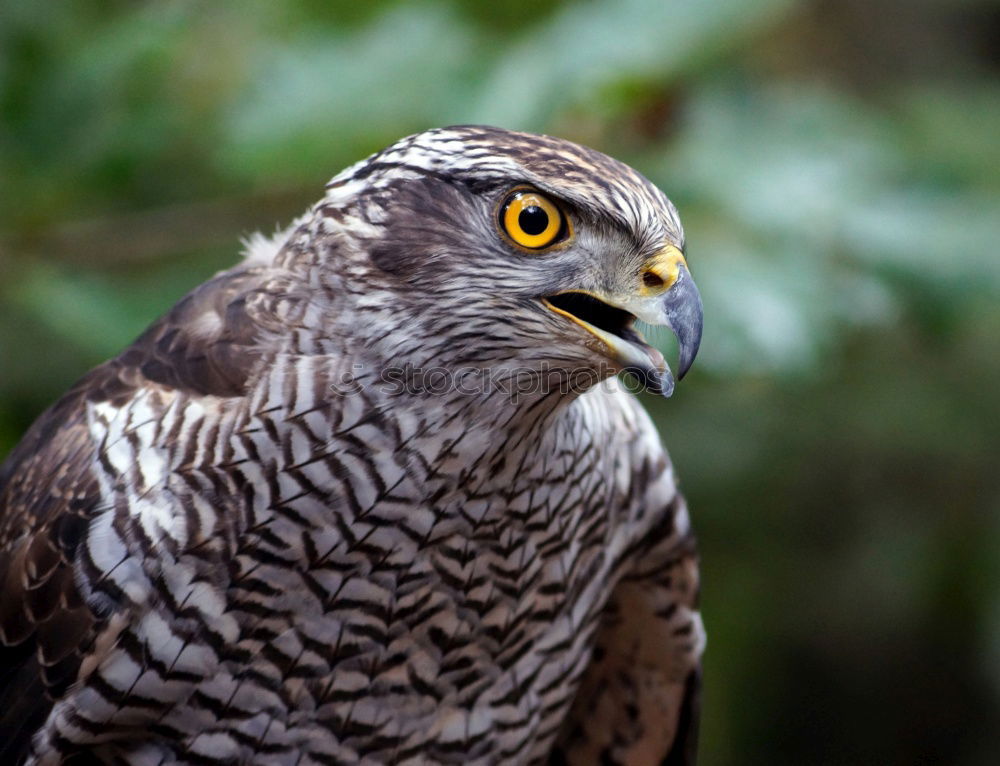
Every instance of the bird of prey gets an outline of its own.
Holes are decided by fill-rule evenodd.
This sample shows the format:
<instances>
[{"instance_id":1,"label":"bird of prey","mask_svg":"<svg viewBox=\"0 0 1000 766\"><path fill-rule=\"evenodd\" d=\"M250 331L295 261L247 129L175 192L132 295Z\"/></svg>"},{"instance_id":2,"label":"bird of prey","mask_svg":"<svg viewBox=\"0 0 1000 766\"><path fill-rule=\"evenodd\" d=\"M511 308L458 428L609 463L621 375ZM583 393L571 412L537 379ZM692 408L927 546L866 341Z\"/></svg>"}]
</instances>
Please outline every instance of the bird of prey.
<instances>
[{"instance_id":1,"label":"bird of prey","mask_svg":"<svg viewBox=\"0 0 1000 766\"><path fill-rule=\"evenodd\" d=\"M410 136L336 175L317 204L278 236L251 238L243 261L193 290L117 357L88 373L34 424L0 469L0 764L252 764L444 763L691 764L694 758L703 631L699 615L697 554L686 507L670 461L650 420L623 381L638 379L650 390L669 396L675 381L661 353L645 342L633 321L667 326L678 336L680 375L691 365L701 337L702 305L683 254L684 238L675 207L652 183L623 163L564 140L479 126L458 126Z\"/></svg>"}]
</instances>

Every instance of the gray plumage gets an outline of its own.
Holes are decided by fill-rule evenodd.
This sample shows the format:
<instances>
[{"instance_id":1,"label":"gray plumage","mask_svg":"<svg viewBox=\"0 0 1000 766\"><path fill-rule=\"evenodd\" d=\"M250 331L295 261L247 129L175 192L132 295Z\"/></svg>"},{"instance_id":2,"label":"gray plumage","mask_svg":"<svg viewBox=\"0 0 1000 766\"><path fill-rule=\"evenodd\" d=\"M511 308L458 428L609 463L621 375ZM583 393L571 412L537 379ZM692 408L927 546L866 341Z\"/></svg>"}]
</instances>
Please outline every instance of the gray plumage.
<instances>
[{"instance_id":1,"label":"gray plumage","mask_svg":"<svg viewBox=\"0 0 1000 766\"><path fill-rule=\"evenodd\" d=\"M273 239L252 239L244 262L195 289L117 358L93 370L35 423L0 471L0 762L169 764L496 763L693 763L702 629L697 610L697 559L687 512L670 463L647 416L613 374L630 367L654 390L670 393L670 371L632 329L632 316L673 327L681 339L683 373L700 338L700 303L680 253L684 240L675 209L661 192L628 166L562 140L480 127L458 127L414 135L340 173L309 212ZM504 227L503 206L522 187L550 199L566 220L558 240L537 250L520 246Z\"/></svg>"}]
</instances>

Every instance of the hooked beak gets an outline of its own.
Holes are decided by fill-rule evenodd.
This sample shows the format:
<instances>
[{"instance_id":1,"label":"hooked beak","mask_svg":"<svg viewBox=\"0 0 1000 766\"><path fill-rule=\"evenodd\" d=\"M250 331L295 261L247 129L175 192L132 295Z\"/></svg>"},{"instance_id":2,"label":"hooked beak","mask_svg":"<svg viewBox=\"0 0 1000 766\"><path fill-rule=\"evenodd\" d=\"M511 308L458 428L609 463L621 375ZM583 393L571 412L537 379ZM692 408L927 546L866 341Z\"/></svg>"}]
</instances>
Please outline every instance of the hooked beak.
<instances>
[{"instance_id":1,"label":"hooked beak","mask_svg":"<svg viewBox=\"0 0 1000 766\"><path fill-rule=\"evenodd\" d=\"M683 256L677 248L670 244L646 262L641 271L640 284L633 294L611 296L588 291L568 291L543 299L544 305L555 313L572 321L587 331L598 342L588 344L638 378L649 391L669 397L674 389L674 378L661 352L649 345L633 326L636 317L649 324L669 327L679 341L678 380L682 379L692 365L700 345L703 323L703 310L700 295Z\"/></svg>"}]
</instances>

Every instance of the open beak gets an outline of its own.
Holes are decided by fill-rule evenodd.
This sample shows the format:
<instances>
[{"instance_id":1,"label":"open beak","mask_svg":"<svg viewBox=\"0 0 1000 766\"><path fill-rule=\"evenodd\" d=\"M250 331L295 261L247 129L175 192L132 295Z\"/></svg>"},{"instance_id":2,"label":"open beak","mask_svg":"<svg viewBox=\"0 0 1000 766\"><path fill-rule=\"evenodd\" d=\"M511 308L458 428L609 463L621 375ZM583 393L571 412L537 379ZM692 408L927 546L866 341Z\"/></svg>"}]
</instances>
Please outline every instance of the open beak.
<instances>
[{"instance_id":1,"label":"open beak","mask_svg":"<svg viewBox=\"0 0 1000 766\"><path fill-rule=\"evenodd\" d=\"M620 369L634 374L649 391L669 397L674 390L674 378L661 352L649 345L633 325L637 318L649 324L669 327L678 339L679 353L677 380L683 378L695 359L702 335L703 313L701 298L683 256L677 248L669 245L643 265L639 285L633 295L610 296L588 291L567 291L542 299L547 308L577 324L592 336L589 345L616 363Z\"/></svg>"}]
</instances>

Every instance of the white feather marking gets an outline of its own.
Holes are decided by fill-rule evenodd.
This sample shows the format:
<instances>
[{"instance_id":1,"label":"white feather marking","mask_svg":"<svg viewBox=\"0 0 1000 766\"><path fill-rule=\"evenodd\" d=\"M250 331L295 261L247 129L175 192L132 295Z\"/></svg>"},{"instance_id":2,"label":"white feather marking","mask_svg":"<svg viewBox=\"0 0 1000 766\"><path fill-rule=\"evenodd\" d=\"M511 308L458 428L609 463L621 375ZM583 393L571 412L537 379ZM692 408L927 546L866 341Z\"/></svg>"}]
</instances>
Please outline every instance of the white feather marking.
<instances>
[{"instance_id":1,"label":"white feather marking","mask_svg":"<svg viewBox=\"0 0 1000 766\"><path fill-rule=\"evenodd\" d=\"M242 240L244 260L248 265L259 266L267 266L272 264L275 257L284 245L292 231L292 227L277 230L270 238L259 232L254 232Z\"/></svg>"},{"instance_id":2,"label":"white feather marking","mask_svg":"<svg viewBox=\"0 0 1000 766\"><path fill-rule=\"evenodd\" d=\"M239 753L239 746L236 741L227 734L220 732L210 732L197 735L190 746L191 752L214 760L236 760Z\"/></svg>"},{"instance_id":3,"label":"white feather marking","mask_svg":"<svg viewBox=\"0 0 1000 766\"><path fill-rule=\"evenodd\" d=\"M202 313L192 319L187 325L185 329L192 336L199 339L209 341L218 337L221 332L223 325L221 316L215 310L210 310Z\"/></svg>"},{"instance_id":4,"label":"white feather marking","mask_svg":"<svg viewBox=\"0 0 1000 766\"><path fill-rule=\"evenodd\" d=\"M98 514L91 522L86 540L88 551L93 562L101 570L106 573L113 569L127 556L128 552L117 533L113 528L114 513L111 509Z\"/></svg>"}]
</instances>

